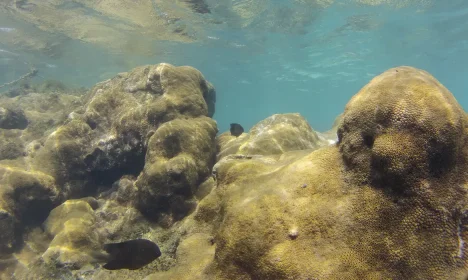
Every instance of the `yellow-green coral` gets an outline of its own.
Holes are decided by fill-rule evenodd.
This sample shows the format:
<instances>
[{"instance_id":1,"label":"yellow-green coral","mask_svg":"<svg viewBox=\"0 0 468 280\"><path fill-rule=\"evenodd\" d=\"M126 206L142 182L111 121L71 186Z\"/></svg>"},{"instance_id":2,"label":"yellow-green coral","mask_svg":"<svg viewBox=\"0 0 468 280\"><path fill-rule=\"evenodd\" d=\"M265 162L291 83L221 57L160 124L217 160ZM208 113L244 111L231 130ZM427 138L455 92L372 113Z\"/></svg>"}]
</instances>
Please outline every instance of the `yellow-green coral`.
<instances>
[{"instance_id":1,"label":"yellow-green coral","mask_svg":"<svg viewBox=\"0 0 468 280\"><path fill-rule=\"evenodd\" d=\"M185 215L193 208L193 203L189 200L195 196L197 186L210 174L210 169L214 163L215 148L214 139L217 131L216 124L212 119L205 117L190 119L179 119L168 122L159 127L149 141L145 167L135 183L139 192L139 208L155 219L159 219L166 213L170 214L170 219L179 219Z\"/></svg>"},{"instance_id":2,"label":"yellow-green coral","mask_svg":"<svg viewBox=\"0 0 468 280\"><path fill-rule=\"evenodd\" d=\"M43 256L45 260L79 267L93 260L102 239L150 237L161 244L163 257L137 273L96 271L95 276L101 278L141 276L158 269L149 279L450 279L468 273L466 241L468 237L468 189L466 167L466 115L448 90L426 72L410 67L394 68L375 78L350 101L339 124L339 144L316 149L319 138L298 115L278 121L267 120L264 127L252 129L258 140L249 151L248 133L234 139L226 134L218 137L218 145L223 152L210 177L211 167L215 160L214 139L217 131L215 122L206 116L210 111L201 102L206 94L201 76L188 68L177 69L162 65L137 69L133 74L122 74L113 81L98 85L88 98L90 109L61 128L46 141L45 149L53 147L62 152L53 154L51 166L67 152L51 144L56 139L67 141L78 135L98 146L101 152L93 152L97 163L119 136L134 133L140 137L122 137L120 143L145 145L144 168L136 180L132 175L121 179L115 189L103 194L100 202L68 201L52 212L44 228L54 239ZM98 100L100 95L111 101L113 91L126 92L129 101L104 110L102 119L90 104L106 104ZM13 186L35 181L21 173L15 178L9 168L1 171ZM159 223L152 231L147 223L131 205L135 201L146 217L159 219ZM125 111L126 104L137 104L142 100L160 100ZM5 200L9 196L0 196L4 200L0 206L12 213ZM77 160L87 153L77 153ZM192 104L184 106L183 98ZM140 80L149 75L154 79ZM52 177L42 174L44 180ZM195 87L193 95L188 94Z\"/></svg>"},{"instance_id":3,"label":"yellow-green coral","mask_svg":"<svg viewBox=\"0 0 468 280\"><path fill-rule=\"evenodd\" d=\"M31 171L30 172L15 168L4 166L0 166L0 205L4 206L8 211L14 215L16 219L24 224L37 224L47 217L49 211L56 205L60 198L59 192L54 179L50 176L41 172Z\"/></svg>"},{"instance_id":4,"label":"yellow-green coral","mask_svg":"<svg viewBox=\"0 0 468 280\"><path fill-rule=\"evenodd\" d=\"M212 279L210 267L214 258L215 246L210 241L211 237L209 235L202 233L194 233L180 243L177 249L177 266L167 271L155 273L145 278L147 280L163 280L178 279L182 280L201 279Z\"/></svg>"},{"instance_id":5,"label":"yellow-green coral","mask_svg":"<svg viewBox=\"0 0 468 280\"><path fill-rule=\"evenodd\" d=\"M466 136L465 132L467 120L466 115L451 93L431 75L425 71L409 67L400 67L391 69L376 77L347 103L343 118L338 129L339 146L347 167L355 171L361 181L369 181L376 180L391 185L391 181L399 185L423 178L430 177L438 177L454 169L459 161L465 161L463 152ZM399 152L404 149L404 154Z\"/></svg>"},{"instance_id":6,"label":"yellow-green coral","mask_svg":"<svg viewBox=\"0 0 468 280\"><path fill-rule=\"evenodd\" d=\"M95 229L95 215L93 210L87 202L82 200L69 200L51 211L49 216L44 224L46 232L53 238L46 251L42 256L46 262L57 262L77 268L96 260L95 257L100 252L102 244L101 237Z\"/></svg>"},{"instance_id":7,"label":"yellow-green coral","mask_svg":"<svg viewBox=\"0 0 468 280\"><path fill-rule=\"evenodd\" d=\"M299 114L294 114L275 114L258 123L247 133L243 134L238 137L233 136L228 132L221 134L217 139L218 151L218 160L230 154L249 154L264 155L281 154L292 150L315 149L329 143L324 139L320 138L303 117Z\"/></svg>"},{"instance_id":8,"label":"yellow-green coral","mask_svg":"<svg viewBox=\"0 0 468 280\"><path fill-rule=\"evenodd\" d=\"M399 67L377 77L350 101L339 125L340 144L311 152L307 150L267 156L228 155L215 164L216 188L199 203L197 210L186 222L193 218L196 225L215 235L215 257L209 271L195 279L443 279L449 279L467 272L468 264L466 255L468 195L465 159L465 114L448 90L426 72L408 67ZM195 258L187 256L187 260L197 262ZM219 141L219 145L227 145L226 141Z\"/></svg>"},{"instance_id":9,"label":"yellow-green coral","mask_svg":"<svg viewBox=\"0 0 468 280\"><path fill-rule=\"evenodd\" d=\"M39 151L33 161L33 166L35 169L51 175L62 184L69 180L83 179L85 175L85 165L83 159L89 145L91 138L91 129L86 123L80 120L72 120L67 124L60 127L49 136L44 144L44 148Z\"/></svg>"}]
</instances>

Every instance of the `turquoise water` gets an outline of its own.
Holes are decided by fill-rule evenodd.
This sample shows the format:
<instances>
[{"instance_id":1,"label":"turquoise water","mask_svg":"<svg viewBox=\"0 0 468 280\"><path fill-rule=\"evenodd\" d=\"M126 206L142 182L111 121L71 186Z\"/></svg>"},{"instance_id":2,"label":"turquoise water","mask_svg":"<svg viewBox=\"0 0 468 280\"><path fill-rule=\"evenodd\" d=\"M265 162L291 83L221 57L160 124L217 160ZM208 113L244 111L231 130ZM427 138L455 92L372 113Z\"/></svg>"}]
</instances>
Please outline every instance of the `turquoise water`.
<instances>
[{"instance_id":1,"label":"turquoise water","mask_svg":"<svg viewBox=\"0 0 468 280\"><path fill-rule=\"evenodd\" d=\"M439 1L418 1L400 8L390 5L370 5L358 4L354 1L341 1L324 8L313 6L310 1L254 1L252 6L263 4L263 10L247 23L241 18L232 14L232 10L248 1L213 1L205 1L211 8L211 14L189 15L189 11L175 23L168 23L172 28L183 25L195 41L187 43L165 40L154 40L138 34L126 33L128 41L136 46L143 45L156 51L145 54L111 50L105 47L70 38L69 34L42 30L34 24L13 17L4 11L0 15L0 71L0 84L13 80L28 72L31 64L39 70L39 79L55 79L75 87L82 86L89 87L120 72L127 71L139 65L165 62L177 65L189 65L199 69L217 90L216 118L220 131L227 131L230 122L239 122L247 129L259 121L275 113L298 112L305 116L313 128L322 131L329 129L335 117L342 112L349 99L373 77L391 67L402 65L408 65L424 69L432 74L452 92L464 108L468 108L468 98L465 93L468 70L468 2L461 0ZM13 44L4 38L12 36L19 30L26 30L39 37L47 38L49 53L39 52L25 48L19 43ZM166 6L162 9L154 0L154 11L157 16L164 17L172 11ZM76 8L75 1L70 1L69 5L61 5L60 9ZM217 19L222 24L207 24ZM89 16L96 16L96 11L89 11Z\"/></svg>"}]
</instances>

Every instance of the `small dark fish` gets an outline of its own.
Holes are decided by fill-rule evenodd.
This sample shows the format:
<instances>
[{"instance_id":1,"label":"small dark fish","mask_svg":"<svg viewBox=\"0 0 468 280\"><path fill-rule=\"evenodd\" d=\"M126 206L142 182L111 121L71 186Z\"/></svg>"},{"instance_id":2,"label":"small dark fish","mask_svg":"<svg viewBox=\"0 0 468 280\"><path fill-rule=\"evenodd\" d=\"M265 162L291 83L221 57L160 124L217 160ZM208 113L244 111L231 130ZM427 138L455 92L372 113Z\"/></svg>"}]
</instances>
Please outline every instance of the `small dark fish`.
<instances>
[{"instance_id":1,"label":"small dark fish","mask_svg":"<svg viewBox=\"0 0 468 280\"><path fill-rule=\"evenodd\" d=\"M161 256L161 252L158 246L150 240L142 239L136 239L123 242L106 244L104 245L104 249L109 255L109 261L102 267L109 270L128 269L133 270L141 268Z\"/></svg>"},{"instance_id":2,"label":"small dark fish","mask_svg":"<svg viewBox=\"0 0 468 280\"><path fill-rule=\"evenodd\" d=\"M232 136L236 136L237 137L243 133L244 131L243 127L239 124L235 123L231 123L230 126L230 131Z\"/></svg>"}]
</instances>

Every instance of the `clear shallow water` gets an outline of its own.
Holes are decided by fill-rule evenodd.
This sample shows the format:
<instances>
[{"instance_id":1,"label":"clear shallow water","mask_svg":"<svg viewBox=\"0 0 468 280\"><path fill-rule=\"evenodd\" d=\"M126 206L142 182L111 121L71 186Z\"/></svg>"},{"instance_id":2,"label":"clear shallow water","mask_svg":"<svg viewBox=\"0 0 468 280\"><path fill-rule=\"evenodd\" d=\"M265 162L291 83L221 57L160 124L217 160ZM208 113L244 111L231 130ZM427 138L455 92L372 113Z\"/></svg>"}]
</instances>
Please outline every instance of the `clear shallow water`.
<instances>
[{"instance_id":1,"label":"clear shallow water","mask_svg":"<svg viewBox=\"0 0 468 280\"><path fill-rule=\"evenodd\" d=\"M240 122L247 129L259 121L275 113L299 112L306 117L313 128L323 131L329 129L335 117L342 112L349 99L374 76L394 66L409 65L429 71L452 92L464 108L468 108L468 98L465 93L468 70L468 2L462 0L440 1L416 1L412 4L397 8L393 5L372 5L358 4L354 1L340 1L326 7L317 6L310 1L206 1L212 14L197 14L164 1L153 1L154 16L166 19L168 29L184 28L192 42L182 42L175 40L155 40L144 34L135 34L130 31L119 34L127 42L115 48L105 44L94 44L64 31L48 30L5 10L0 15L0 85L26 74L31 66L37 67L41 79L57 79L71 86L89 86L140 65L166 62L176 65L190 65L200 70L217 89L216 119L221 132L227 130L230 122ZM40 43L14 39L24 32L29 32L29 36L41 38ZM82 9L73 1L67 1L56 9ZM93 10L83 9L88 17L103 16ZM118 19L106 18L110 25L118 24ZM33 48L38 44L46 45L39 52ZM178 20L172 20L171 13L178 16ZM239 16L239 9L244 9L243 17ZM107 34L93 35L99 39Z\"/></svg>"}]
</instances>

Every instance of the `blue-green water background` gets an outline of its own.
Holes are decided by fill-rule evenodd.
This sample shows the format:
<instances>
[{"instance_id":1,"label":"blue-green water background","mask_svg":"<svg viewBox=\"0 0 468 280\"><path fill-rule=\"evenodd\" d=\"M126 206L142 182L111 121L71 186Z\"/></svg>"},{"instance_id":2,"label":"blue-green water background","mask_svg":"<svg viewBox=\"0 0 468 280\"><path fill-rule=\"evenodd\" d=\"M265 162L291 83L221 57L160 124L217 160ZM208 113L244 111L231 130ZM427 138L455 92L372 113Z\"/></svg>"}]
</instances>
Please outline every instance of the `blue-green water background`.
<instances>
[{"instance_id":1,"label":"blue-green water background","mask_svg":"<svg viewBox=\"0 0 468 280\"><path fill-rule=\"evenodd\" d=\"M424 69L432 74L450 90L464 108L468 108L468 98L465 93L467 87L468 65L468 1L462 0L435 1L431 7L421 12L420 5L412 5L398 9L384 5L373 6L352 4L342 5L335 4L314 15L314 21L300 27L300 31L284 28L281 32L259 28L240 28L224 25L206 30L207 37L191 44L163 41L153 43L166 49L155 56L145 56L115 53L103 48L75 40L66 41L60 57L56 59L35 53L22 53L7 46L0 46L4 52L0 54L0 84L21 76L29 70L23 61L36 65L42 78L60 80L69 85L90 87L104 78L143 64L170 63L176 65L189 65L199 69L217 89L216 118L221 132L227 130L231 122L241 123L247 129L259 121L275 113L298 112L305 116L313 128L322 131L329 129L336 116L341 113L349 99L374 76L394 66L408 65ZM351 16L359 16L364 24L368 21L378 24L376 28L356 28L346 24ZM25 27L26 23L15 22L0 15L0 27L16 28ZM270 1L272 5L287 5L285 1ZM4 51L8 51L22 55L20 60ZM146 38L135 37L135 45ZM278 17L278 26L286 21Z\"/></svg>"}]
</instances>

